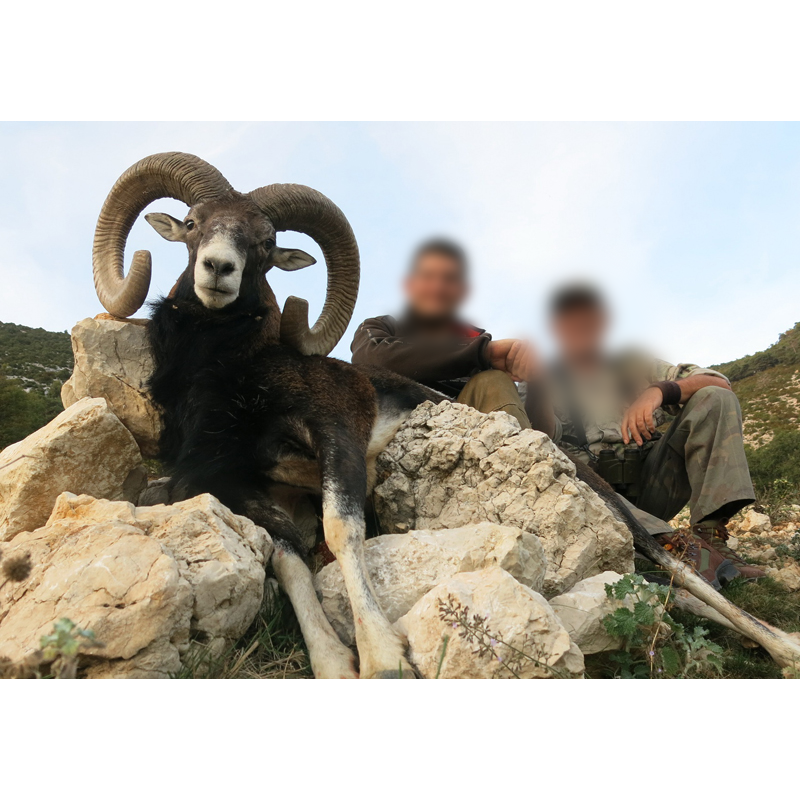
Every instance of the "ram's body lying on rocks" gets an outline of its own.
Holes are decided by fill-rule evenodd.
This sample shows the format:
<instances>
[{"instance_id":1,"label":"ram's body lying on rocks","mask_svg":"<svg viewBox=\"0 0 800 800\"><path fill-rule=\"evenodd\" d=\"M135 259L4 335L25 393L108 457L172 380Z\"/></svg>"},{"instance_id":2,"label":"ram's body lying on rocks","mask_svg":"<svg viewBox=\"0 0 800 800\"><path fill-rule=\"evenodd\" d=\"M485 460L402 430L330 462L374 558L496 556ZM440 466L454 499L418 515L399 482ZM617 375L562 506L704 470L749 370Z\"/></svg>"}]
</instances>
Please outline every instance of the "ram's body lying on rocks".
<instances>
[{"instance_id":1,"label":"ram's body lying on rocks","mask_svg":"<svg viewBox=\"0 0 800 800\"><path fill-rule=\"evenodd\" d=\"M424 401L441 399L435 392L386 371L361 369L326 357L344 332L354 308L358 284L358 252L353 232L339 209L313 189L291 185L269 185L245 195L234 191L218 171L196 157L171 152L144 159L125 172L109 194L98 221L94 249L95 285L108 312L125 318L143 305L150 279L150 253L137 252L128 275L123 277L122 255L128 231L142 209L158 197L176 197L191 206L184 222L162 214L147 214L148 221L165 238L187 244L190 262L170 296L157 301L148 331L156 366L149 387L163 414L162 454L172 467L172 500L207 492L268 530L275 542L274 570L296 609L316 676L356 676L351 651L341 643L321 609L304 558L309 544L303 528L309 517L309 495L321 494L325 538L341 569L353 614L361 677L412 676L402 639L388 621L371 586L364 559L364 506L373 476L373 462L411 412ZM694 573L660 548L592 470L577 464L578 473L631 530L636 548L674 573L675 577L786 664L797 659L800 649L731 606ZM305 253L276 247L275 232L290 229L308 233L320 244L328 266L328 293L319 321L309 330L306 301L290 298L281 314L264 274L273 266L291 271L314 263Z\"/></svg>"},{"instance_id":2,"label":"ram's body lying on rocks","mask_svg":"<svg viewBox=\"0 0 800 800\"><path fill-rule=\"evenodd\" d=\"M128 276L122 279L121 254L128 229L145 205L157 197L175 196L192 206L184 222L162 214L147 214L148 221L166 239L186 243L190 262L170 296L156 303L148 332L156 365L150 384L154 401L163 411L162 455L173 470L172 500L207 492L268 530L277 544L273 565L296 610L317 676L356 676L352 654L337 638L319 607L305 560L308 544L302 530L309 492L321 493L326 542L342 566L355 618L361 677L412 675L400 636L392 629L374 595L363 565L364 513L371 463L413 408L436 393L384 370L360 370L325 356L342 336L353 311L359 279L358 247L342 211L313 189L291 185L269 185L245 195L234 191L218 171L199 159L183 154L162 154L142 160L123 175L109 195L98 221L94 252L95 281L101 301L111 313L125 317L141 307L149 285L149 254L137 253ZM292 271L315 263L306 253L276 246L275 231L289 228L312 235L322 248L329 269L328 294L320 319L309 331L306 302L291 297L281 314L264 274L273 266Z\"/></svg>"}]
</instances>

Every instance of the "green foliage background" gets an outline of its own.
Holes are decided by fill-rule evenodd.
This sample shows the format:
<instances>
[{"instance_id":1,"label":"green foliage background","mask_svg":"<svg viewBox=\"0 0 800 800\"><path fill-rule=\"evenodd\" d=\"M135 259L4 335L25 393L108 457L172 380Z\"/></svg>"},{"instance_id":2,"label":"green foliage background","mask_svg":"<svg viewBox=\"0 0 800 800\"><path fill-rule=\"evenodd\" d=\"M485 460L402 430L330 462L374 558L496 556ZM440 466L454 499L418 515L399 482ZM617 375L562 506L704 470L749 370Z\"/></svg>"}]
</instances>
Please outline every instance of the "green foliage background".
<instances>
[{"instance_id":1,"label":"green foliage background","mask_svg":"<svg viewBox=\"0 0 800 800\"><path fill-rule=\"evenodd\" d=\"M73 357L69 334L52 332L8 323L0 323L0 449L25 437L47 423L63 410L60 398L61 384L70 376L73 366Z\"/></svg>"},{"instance_id":2,"label":"green foliage background","mask_svg":"<svg viewBox=\"0 0 800 800\"><path fill-rule=\"evenodd\" d=\"M765 350L714 367L728 376L741 403L746 433L755 438L762 436L772 440L758 447L747 447L747 453L752 477L760 500L769 505L789 500L796 502L800 492L800 322L781 335L777 342Z\"/></svg>"}]
</instances>

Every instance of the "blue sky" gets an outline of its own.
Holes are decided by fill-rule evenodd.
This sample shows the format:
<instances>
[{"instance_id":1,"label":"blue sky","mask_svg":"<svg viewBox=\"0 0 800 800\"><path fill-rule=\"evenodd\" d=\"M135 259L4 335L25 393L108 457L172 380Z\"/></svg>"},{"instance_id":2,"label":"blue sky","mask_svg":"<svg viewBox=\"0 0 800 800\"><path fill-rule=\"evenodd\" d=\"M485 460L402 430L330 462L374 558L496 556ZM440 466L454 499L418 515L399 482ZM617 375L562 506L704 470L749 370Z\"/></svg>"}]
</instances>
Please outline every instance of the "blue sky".
<instances>
[{"instance_id":1,"label":"blue sky","mask_svg":"<svg viewBox=\"0 0 800 800\"><path fill-rule=\"evenodd\" d=\"M125 168L143 156L165 150L188 150L214 163L240 191L275 182L305 183L325 193L345 211L357 235L362 257L362 286L351 329L333 354L348 358L351 333L362 318L399 309L398 287L411 249L422 237L445 233L463 242L473 258L474 289L467 315L499 337L530 335L547 352L548 342L542 311L549 289L566 278L591 277L607 288L616 310L615 343L642 342L670 361L720 362L766 347L800 318L800 127L796 124L748 123L67 123L0 123L0 287L0 319L55 330L69 329L76 321L102 311L91 278L91 245L95 220L108 189ZM185 248L165 242L141 220L129 240L128 251L150 249L155 260L151 297L168 290L186 263ZM299 273L269 273L279 298L293 293L307 298L316 314L325 295L322 263ZM320 253L303 235L282 234L278 243ZM166 199L152 207L182 216L184 208Z\"/></svg>"}]
</instances>

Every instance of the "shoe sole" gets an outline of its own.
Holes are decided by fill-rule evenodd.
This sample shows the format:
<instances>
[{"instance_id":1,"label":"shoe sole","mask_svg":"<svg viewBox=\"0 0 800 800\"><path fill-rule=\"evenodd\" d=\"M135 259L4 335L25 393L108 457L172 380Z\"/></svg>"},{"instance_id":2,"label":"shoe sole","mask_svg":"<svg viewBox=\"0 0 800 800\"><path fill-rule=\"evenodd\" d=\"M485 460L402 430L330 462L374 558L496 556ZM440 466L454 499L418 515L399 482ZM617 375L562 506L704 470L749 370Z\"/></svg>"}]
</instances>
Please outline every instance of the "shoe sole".
<instances>
[{"instance_id":1,"label":"shoe sole","mask_svg":"<svg viewBox=\"0 0 800 800\"><path fill-rule=\"evenodd\" d=\"M715 573L715 579L711 584L715 589L719 590L737 578L742 577L742 575L738 568L729 560L727 559L720 564Z\"/></svg>"}]
</instances>

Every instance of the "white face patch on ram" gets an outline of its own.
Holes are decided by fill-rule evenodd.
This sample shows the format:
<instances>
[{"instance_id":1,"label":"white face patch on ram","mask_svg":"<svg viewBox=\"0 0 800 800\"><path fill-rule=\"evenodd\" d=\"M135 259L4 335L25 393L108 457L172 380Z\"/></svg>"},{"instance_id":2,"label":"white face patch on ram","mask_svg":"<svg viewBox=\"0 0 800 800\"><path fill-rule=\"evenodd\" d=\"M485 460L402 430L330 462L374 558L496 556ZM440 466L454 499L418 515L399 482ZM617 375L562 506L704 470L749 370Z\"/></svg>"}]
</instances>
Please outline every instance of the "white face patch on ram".
<instances>
[{"instance_id":1,"label":"white face patch on ram","mask_svg":"<svg viewBox=\"0 0 800 800\"><path fill-rule=\"evenodd\" d=\"M208 241L202 244L198 251L194 271L194 286L196 294L206 308L219 309L235 301L238 297L246 259L245 254L236 245L230 233L223 231L215 232Z\"/></svg>"}]
</instances>

